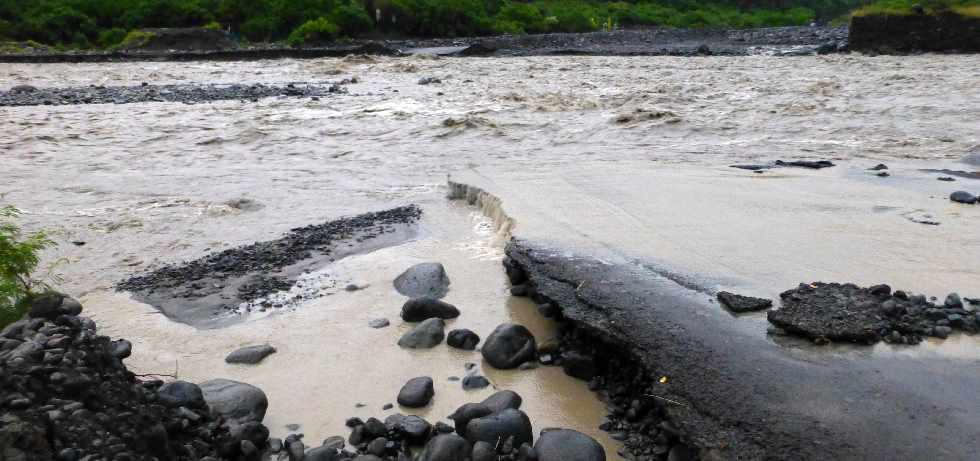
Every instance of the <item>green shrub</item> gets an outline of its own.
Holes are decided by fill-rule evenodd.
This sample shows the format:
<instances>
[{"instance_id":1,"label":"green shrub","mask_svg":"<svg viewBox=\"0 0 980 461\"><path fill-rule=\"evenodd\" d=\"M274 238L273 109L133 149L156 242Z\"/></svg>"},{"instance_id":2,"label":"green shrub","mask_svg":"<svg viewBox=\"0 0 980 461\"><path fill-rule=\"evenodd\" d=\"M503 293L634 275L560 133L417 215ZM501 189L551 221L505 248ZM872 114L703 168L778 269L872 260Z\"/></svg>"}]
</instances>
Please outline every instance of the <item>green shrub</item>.
<instances>
[{"instance_id":1,"label":"green shrub","mask_svg":"<svg viewBox=\"0 0 980 461\"><path fill-rule=\"evenodd\" d=\"M259 16L248 20L240 26L240 31L243 36L249 40L254 42L267 41L273 38L279 28L277 22L271 18L266 16Z\"/></svg>"},{"instance_id":2,"label":"green shrub","mask_svg":"<svg viewBox=\"0 0 980 461\"><path fill-rule=\"evenodd\" d=\"M297 46L304 44L315 43L321 43L333 40L339 33L339 27L323 17L306 22L292 32L288 37L287 41L290 45Z\"/></svg>"},{"instance_id":3,"label":"green shrub","mask_svg":"<svg viewBox=\"0 0 980 461\"><path fill-rule=\"evenodd\" d=\"M31 277L39 262L38 252L53 244L43 232L25 235L13 221L19 214L19 210L11 206L0 207L0 328L18 319L23 315L26 308L20 301L43 285Z\"/></svg>"},{"instance_id":4,"label":"green shrub","mask_svg":"<svg viewBox=\"0 0 980 461\"><path fill-rule=\"evenodd\" d=\"M358 2L357 3L349 1L339 5L329 14L329 20L339 28L340 33L349 36L354 36L364 34L370 32L374 27L374 22L368 14L364 7Z\"/></svg>"},{"instance_id":5,"label":"green shrub","mask_svg":"<svg viewBox=\"0 0 980 461\"><path fill-rule=\"evenodd\" d=\"M497 22L495 28L499 32L503 32L501 29L519 30L521 32L505 32L508 33L541 33L549 31L549 25L544 15L540 9L533 5L522 3L517 3L508 1L503 5L495 16Z\"/></svg>"}]
</instances>

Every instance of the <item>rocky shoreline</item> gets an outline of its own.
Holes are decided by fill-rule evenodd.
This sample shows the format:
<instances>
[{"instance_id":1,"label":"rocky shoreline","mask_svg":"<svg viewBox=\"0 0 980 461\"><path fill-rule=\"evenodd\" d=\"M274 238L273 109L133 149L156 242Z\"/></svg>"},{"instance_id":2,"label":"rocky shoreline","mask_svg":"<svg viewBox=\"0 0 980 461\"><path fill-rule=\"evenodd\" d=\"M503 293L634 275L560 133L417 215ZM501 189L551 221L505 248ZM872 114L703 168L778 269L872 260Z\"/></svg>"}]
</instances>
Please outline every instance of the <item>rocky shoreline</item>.
<instances>
[{"instance_id":1,"label":"rocky shoreline","mask_svg":"<svg viewBox=\"0 0 980 461\"><path fill-rule=\"evenodd\" d=\"M347 91L342 85L352 82L345 81L337 83L292 83L284 85L250 84L208 85L192 84L153 85L146 83L136 86L103 86L56 88L39 88L28 85L18 85L7 91L0 91L0 107L9 106L68 105L89 104L123 104L153 102L176 102L188 104L227 100L233 100L257 102L259 98L278 97L311 98L315 100Z\"/></svg>"},{"instance_id":2,"label":"rocky shoreline","mask_svg":"<svg viewBox=\"0 0 980 461\"><path fill-rule=\"evenodd\" d=\"M317 287L304 291L302 286L292 291L303 274L317 269L326 263L356 254L403 242L417 235L422 210L414 204L382 211L369 213L294 229L279 239L229 249L211 254L196 260L167 266L119 282L117 289L132 292L135 299L155 307L173 320L202 328L215 328L243 321L252 313L262 313L292 305L301 300L325 295ZM268 296L287 291L289 297L272 299Z\"/></svg>"},{"instance_id":3,"label":"rocky shoreline","mask_svg":"<svg viewBox=\"0 0 980 461\"><path fill-rule=\"evenodd\" d=\"M39 51L15 54L0 54L0 62L17 63L154 61L233 61L267 59L310 59L358 54L395 56L423 53L463 56L545 56L550 55L653 56L662 55L679 56L775 54L790 55L843 52L847 50L848 27L794 26L787 27L727 30L681 29L653 27L618 30L607 32L539 34L535 35L430 39L356 40L330 46L311 48L292 48L271 44L238 49L194 50L131 50L108 52L71 52L67 53Z\"/></svg>"}]
</instances>

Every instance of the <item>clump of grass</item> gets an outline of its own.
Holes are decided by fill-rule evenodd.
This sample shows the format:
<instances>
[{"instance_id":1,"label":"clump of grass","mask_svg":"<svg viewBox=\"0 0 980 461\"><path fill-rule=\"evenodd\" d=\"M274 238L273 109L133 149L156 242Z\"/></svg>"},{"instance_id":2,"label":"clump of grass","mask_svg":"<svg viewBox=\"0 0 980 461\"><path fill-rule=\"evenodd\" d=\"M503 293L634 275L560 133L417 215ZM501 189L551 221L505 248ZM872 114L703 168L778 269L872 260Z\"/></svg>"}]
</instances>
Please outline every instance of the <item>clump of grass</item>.
<instances>
[{"instance_id":1,"label":"clump of grass","mask_svg":"<svg viewBox=\"0 0 980 461\"><path fill-rule=\"evenodd\" d=\"M152 32L141 30L132 30L126 34L126 35L116 47L117 48L121 48L128 49L141 47L147 44L150 40L157 35Z\"/></svg>"}]
</instances>

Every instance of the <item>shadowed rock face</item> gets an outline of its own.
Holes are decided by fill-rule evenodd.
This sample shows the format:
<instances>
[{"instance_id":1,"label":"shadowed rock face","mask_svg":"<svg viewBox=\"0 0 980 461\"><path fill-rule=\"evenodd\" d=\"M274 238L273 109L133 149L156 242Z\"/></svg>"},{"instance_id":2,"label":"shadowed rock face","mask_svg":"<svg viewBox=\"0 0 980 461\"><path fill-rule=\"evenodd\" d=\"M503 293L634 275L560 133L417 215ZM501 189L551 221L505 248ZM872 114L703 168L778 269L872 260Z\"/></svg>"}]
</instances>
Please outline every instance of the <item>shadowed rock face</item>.
<instances>
[{"instance_id":1,"label":"shadowed rock face","mask_svg":"<svg viewBox=\"0 0 980 461\"><path fill-rule=\"evenodd\" d=\"M950 12L932 14L889 15L879 14L853 17L851 22L849 42L850 48L856 50L907 51L952 51L969 53L980 51L980 19L963 16Z\"/></svg>"},{"instance_id":2,"label":"shadowed rock face","mask_svg":"<svg viewBox=\"0 0 980 461\"><path fill-rule=\"evenodd\" d=\"M594 344L643 367L637 379L648 380L643 394L654 394L673 431L703 458L722 459L909 459L929 458L966 459L973 458L974 434L980 433L980 414L972 410L980 380L967 359L829 352L818 348L789 348L773 343L757 330L733 328L734 319L709 299L709 294L693 291L640 266L615 265L514 240L506 248L511 263L522 269L537 294L537 302L549 302L561 307L562 315ZM616 373L604 361L598 361L600 377ZM935 376L943 376L943 392L935 392ZM655 377L669 378L660 383Z\"/></svg>"}]
</instances>

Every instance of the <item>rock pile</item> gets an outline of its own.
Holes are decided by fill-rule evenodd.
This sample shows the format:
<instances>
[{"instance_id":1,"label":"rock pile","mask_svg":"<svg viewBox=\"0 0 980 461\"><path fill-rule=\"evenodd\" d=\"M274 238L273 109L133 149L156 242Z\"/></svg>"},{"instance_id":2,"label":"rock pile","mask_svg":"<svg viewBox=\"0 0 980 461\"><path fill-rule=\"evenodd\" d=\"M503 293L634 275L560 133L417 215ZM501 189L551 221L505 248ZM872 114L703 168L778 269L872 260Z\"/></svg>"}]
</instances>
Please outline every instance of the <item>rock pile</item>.
<instances>
[{"instance_id":1,"label":"rock pile","mask_svg":"<svg viewBox=\"0 0 980 461\"><path fill-rule=\"evenodd\" d=\"M821 343L829 341L842 341L872 344L881 341L904 344L917 344L925 337L945 338L955 330L973 333L980 331L980 315L971 301L966 303L955 293L950 294L940 306L920 295L911 295L899 290L893 292L889 285L880 285L864 288L852 284L818 283L805 284L781 294L783 307L768 313L769 322L790 333L801 335Z\"/></svg>"},{"instance_id":2,"label":"rock pile","mask_svg":"<svg viewBox=\"0 0 980 461\"><path fill-rule=\"evenodd\" d=\"M346 93L346 88L336 84L269 85L257 83L248 85L242 84L216 85L185 84L124 86L107 87L102 86L55 88L35 88L31 91L16 91L0 92L0 106L76 105L83 104L122 104L156 102L175 102L191 104L225 100L233 100L257 102L260 98L277 97L297 97L318 98L333 94Z\"/></svg>"},{"instance_id":3,"label":"rock pile","mask_svg":"<svg viewBox=\"0 0 980 461\"><path fill-rule=\"evenodd\" d=\"M131 343L98 335L94 321L80 315L83 307L72 298L53 292L34 297L27 316L0 331L0 404L0 452L7 460L184 460L257 459L268 438L268 430L260 423L262 414L241 422L227 419L227 412L240 409L239 401L218 412L210 403L208 389L181 381L167 383L157 380L144 380L127 370L122 361L131 351Z\"/></svg>"},{"instance_id":4,"label":"rock pile","mask_svg":"<svg viewBox=\"0 0 980 461\"><path fill-rule=\"evenodd\" d=\"M468 403L458 408L449 418L454 422L453 426L439 422L434 425L417 416L394 414L384 420L351 418L346 423L352 429L346 444L341 437L329 437L321 446L305 452L305 459L297 456L305 448L299 438L288 439L281 449L279 459L331 460L352 459L359 461L407 461L413 459L421 461L523 461L542 460L565 461L605 461L605 452L595 440L581 433L566 429L544 429L535 444L529 417L519 409L523 399L512 391L501 391L478 403ZM413 458L412 449L422 448L418 456Z\"/></svg>"}]
</instances>

